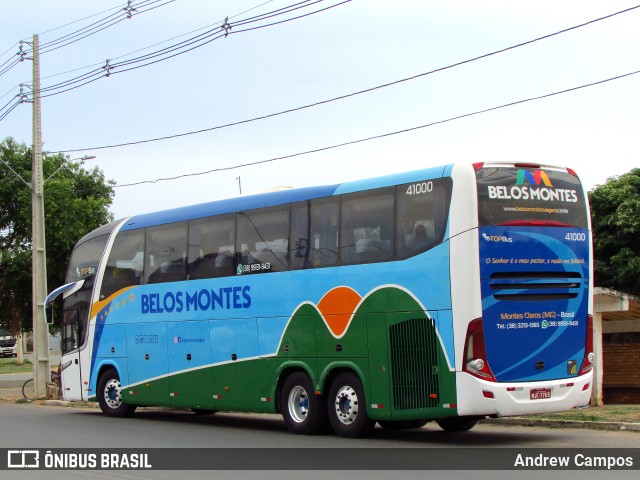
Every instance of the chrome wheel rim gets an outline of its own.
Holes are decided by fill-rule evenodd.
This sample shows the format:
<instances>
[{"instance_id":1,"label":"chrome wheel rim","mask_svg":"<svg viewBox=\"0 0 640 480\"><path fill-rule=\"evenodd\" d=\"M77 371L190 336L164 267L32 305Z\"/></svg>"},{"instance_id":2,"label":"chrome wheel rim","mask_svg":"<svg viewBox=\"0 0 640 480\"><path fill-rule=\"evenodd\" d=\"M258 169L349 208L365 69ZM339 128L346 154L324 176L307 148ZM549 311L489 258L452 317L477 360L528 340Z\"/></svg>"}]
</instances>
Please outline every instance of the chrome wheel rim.
<instances>
[{"instance_id":1,"label":"chrome wheel rim","mask_svg":"<svg viewBox=\"0 0 640 480\"><path fill-rule=\"evenodd\" d=\"M302 423L307 417L309 410L309 400L307 391L302 386L296 386L290 390L288 398L288 411L291 418L297 423Z\"/></svg>"},{"instance_id":2,"label":"chrome wheel rim","mask_svg":"<svg viewBox=\"0 0 640 480\"><path fill-rule=\"evenodd\" d=\"M355 421L358 414L358 397L356 391L350 386L343 386L338 391L335 398L335 404L336 416L340 422L346 425L352 424Z\"/></svg>"},{"instance_id":3,"label":"chrome wheel rim","mask_svg":"<svg viewBox=\"0 0 640 480\"><path fill-rule=\"evenodd\" d=\"M119 407L123 403L122 399L121 386L119 380L115 379L110 379L106 384L104 390L104 398L106 403L110 408L115 409Z\"/></svg>"}]
</instances>

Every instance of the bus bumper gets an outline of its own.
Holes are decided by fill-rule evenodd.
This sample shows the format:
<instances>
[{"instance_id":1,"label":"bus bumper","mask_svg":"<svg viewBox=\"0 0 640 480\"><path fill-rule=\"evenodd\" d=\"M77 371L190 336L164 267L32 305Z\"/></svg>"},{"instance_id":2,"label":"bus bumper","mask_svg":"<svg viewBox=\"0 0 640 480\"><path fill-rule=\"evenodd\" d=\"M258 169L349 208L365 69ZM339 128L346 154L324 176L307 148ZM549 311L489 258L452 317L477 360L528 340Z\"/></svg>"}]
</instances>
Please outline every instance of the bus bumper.
<instances>
[{"instance_id":1,"label":"bus bumper","mask_svg":"<svg viewBox=\"0 0 640 480\"><path fill-rule=\"evenodd\" d=\"M457 414L463 416L495 416L499 417L565 411L575 407L587 406L590 402L593 379L593 370L585 374L574 378L540 382L499 383L485 381L463 372L456 372L457 396Z\"/></svg>"}]
</instances>

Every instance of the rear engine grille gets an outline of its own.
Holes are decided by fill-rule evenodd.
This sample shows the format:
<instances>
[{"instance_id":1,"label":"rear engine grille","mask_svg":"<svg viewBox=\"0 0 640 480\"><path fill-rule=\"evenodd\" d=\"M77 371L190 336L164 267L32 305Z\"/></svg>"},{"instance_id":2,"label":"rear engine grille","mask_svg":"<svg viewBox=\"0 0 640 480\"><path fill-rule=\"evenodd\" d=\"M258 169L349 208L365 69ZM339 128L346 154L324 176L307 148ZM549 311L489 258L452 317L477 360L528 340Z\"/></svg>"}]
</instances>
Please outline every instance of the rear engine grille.
<instances>
[{"instance_id":1,"label":"rear engine grille","mask_svg":"<svg viewBox=\"0 0 640 480\"><path fill-rule=\"evenodd\" d=\"M393 325L389 328L390 338L392 385L394 405L395 409L403 410L437 407L439 394L437 363L437 342L435 326L433 320L429 318L415 318Z\"/></svg>"}]
</instances>

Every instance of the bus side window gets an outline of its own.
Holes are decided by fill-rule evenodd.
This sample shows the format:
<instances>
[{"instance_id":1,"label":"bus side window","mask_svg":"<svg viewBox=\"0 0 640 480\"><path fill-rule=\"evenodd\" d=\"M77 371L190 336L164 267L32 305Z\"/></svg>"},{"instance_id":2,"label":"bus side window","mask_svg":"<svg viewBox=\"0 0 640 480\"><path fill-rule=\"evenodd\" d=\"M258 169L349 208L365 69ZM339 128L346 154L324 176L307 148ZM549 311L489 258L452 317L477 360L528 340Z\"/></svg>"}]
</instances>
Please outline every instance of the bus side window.
<instances>
[{"instance_id":1,"label":"bus side window","mask_svg":"<svg viewBox=\"0 0 640 480\"><path fill-rule=\"evenodd\" d=\"M110 253L107 263L102 283L100 295L101 300L107 298L119 290L126 287L140 284L143 270L144 250L144 243L145 237L143 229L122 232L118 233Z\"/></svg>"},{"instance_id":2,"label":"bus side window","mask_svg":"<svg viewBox=\"0 0 640 480\"><path fill-rule=\"evenodd\" d=\"M235 275L234 264L235 232L235 214L229 214L192 221L189 224L189 246L188 250L189 272L189 279L200 279Z\"/></svg>"},{"instance_id":3,"label":"bus side window","mask_svg":"<svg viewBox=\"0 0 640 480\"><path fill-rule=\"evenodd\" d=\"M146 229L145 265L144 270L145 283L160 283L186 280L187 222L181 222Z\"/></svg>"},{"instance_id":4,"label":"bus side window","mask_svg":"<svg viewBox=\"0 0 640 480\"><path fill-rule=\"evenodd\" d=\"M342 199L342 216L340 240L340 255L342 263L347 264L378 262L391 260L393 251L393 224L395 205L395 194L393 188L383 188L359 193L344 195Z\"/></svg>"},{"instance_id":5,"label":"bus side window","mask_svg":"<svg viewBox=\"0 0 640 480\"><path fill-rule=\"evenodd\" d=\"M336 266L338 261L338 235L339 213L339 197L328 197L294 204L292 208L292 236L290 255L293 269L299 269Z\"/></svg>"},{"instance_id":6,"label":"bus side window","mask_svg":"<svg viewBox=\"0 0 640 480\"><path fill-rule=\"evenodd\" d=\"M289 237L290 205L285 205L240 212L238 213L237 222L236 254L238 258L238 262L246 266L253 266L252 272L284 271L289 269Z\"/></svg>"},{"instance_id":7,"label":"bus side window","mask_svg":"<svg viewBox=\"0 0 640 480\"><path fill-rule=\"evenodd\" d=\"M448 205L450 188L442 184L443 180L432 181L398 186L397 191L396 247L396 258L402 259L407 258L425 251L439 243L443 237L446 226Z\"/></svg>"}]
</instances>

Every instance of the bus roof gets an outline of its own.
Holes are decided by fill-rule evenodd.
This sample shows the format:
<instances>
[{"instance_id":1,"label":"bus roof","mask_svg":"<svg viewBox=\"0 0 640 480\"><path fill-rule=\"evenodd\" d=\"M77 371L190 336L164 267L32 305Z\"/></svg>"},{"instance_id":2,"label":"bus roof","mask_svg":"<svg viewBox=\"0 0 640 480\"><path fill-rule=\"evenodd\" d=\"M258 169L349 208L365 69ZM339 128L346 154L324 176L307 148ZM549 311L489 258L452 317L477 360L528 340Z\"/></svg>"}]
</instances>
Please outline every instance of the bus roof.
<instances>
[{"instance_id":1,"label":"bus roof","mask_svg":"<svg viewBox=\"0 0 640 480\"><path fill-rule=\"evenodd\" d=\"M138 215L131 217L121 229L123 231L195 219L253 209L279 205L313 199L406 183L422 180L437 178L450 175L452 165L443 166L402 173L362 180L347 182L340 184L300 188L236 197L195 205Z\"/></svg>"}]
</instances>

